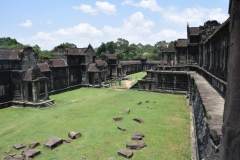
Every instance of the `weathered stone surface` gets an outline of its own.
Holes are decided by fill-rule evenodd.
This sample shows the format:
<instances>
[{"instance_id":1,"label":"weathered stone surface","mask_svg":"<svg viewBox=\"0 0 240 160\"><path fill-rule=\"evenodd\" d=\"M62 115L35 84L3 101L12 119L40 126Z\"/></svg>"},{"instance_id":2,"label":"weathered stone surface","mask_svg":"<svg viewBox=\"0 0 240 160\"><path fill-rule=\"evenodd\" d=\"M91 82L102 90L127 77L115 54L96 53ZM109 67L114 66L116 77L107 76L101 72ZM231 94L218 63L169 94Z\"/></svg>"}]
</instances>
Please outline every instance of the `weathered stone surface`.
<instances>
[{"instance_id":1,"label":"weathered stone surface","mask_svg":"<svg viewBox=\"0 0 240 160\"><path fill-rule=\"evenodd\" d=\"M122 156L129 159L130 158L133 156L133 152L130 150L126 150L122 149L118 151L118 155L121 156Z\"/></svg>"},{"instance_id":2,"label":"weathered stone surface","mask_svg":"<svg viewBox=\"0 0 240 160\"><path fill-rule=\"evenodd\" d=\"M117 127L119 130L126 131L126 129L120 126Z\"/></svg>"},{"instance_id":3,"label":"weathered stone surface","mask_svg":"<svg viewBox=\"0 0 240 160\"><path fill-rule=\"evenodd\" d=\"M115 158L111 157L107 160L115 160Z\"/></svg>"},{"instance_id":4,"label":"weathered stone surface","mask_svg":"<svg viewBox=\"0 0 240 160\"><path fill-rule=\"evenodd\" d=\"M121 121L122 119L122 117L120 116L116 117L115 118L114 116L113 121Z\"/></svg>"},{"instance_id":5,"label":"weathered stone surface","mask_svg":"<svg viewBox=\"0 0 240 160\"><path fill-rule=\"evenodd\" d=\"M220 143L220 137L217 133L217 131L213 129L210 129L210 135L215 145L219 145Z\"/></svg>"},{"instance_id":6,"label":"weathered stone surface","mask_svg":"<svg viewBox=\"0 0 240 160\"><path fill-rule=\"evenodd\" d=\"M130 109L128 107L126 110L125 108L125 113L128 114L130 113Z\"/></svg>"},{"instance_id":7,"label":"weathered stone surface","mask_svg":"<svg viewBox=\"0 0 240 160\"><path fill-rule=\"evenodd\" d=\"M31 142L30 144L29 142L28 148L32 149L40 145L40 143L38 142Z\"/></svg>"},{"instance_id":8,"label":"weathered stone surface","mask_svg":"<svg viewBox=\"0 0 240 160\"><path fill-rule=\"evenodd\" d=\"M48 149L52 149L55 148L63 143L63 140L61 138L53 137L48 139L47 139L44 145L44 147Z\"/></svg>"},{"instance_id":9,"label":"weathered stone surface","mask_svg":"<svg viewBox=\"0 0 240 160\"><path fill-rule=\"evenodd\" d=\"M70 143L71 141L72 140L66 139L62 140L66 143Z\"/></svg>"},{"instance_id":10,"label":"weathered stone surface","mask_svg":"<svg viewBox=\"0 0 240 160\"><path fill-rule=\"evenodd\" d=\"M72 131L68 133L69 138L73 139L77 139L77 138L81 137L81 133L79 132L74 132Z\"/></svg>"},{"instance_id":11,"label":"weathered stone surface","mask_svg":"<svg viewBox=\"0 0 240 160\"><path fill-rule=\"evenodd\" d=\"M24 144L14 144L13 147L14 148L18 150L26 147L26 145Z\"/></svg>"},{"instance_id":12,"label":"weathered stone surface","mask_svg":"<svg viewBox=\"0 0 240 160\"><path fill-rule=\"evenodd\" d=\"M141 141L139 142L127 142L126 144L126 148L133 149L138 149L136 150L143 148L147 146L146 143L145 143Z\"/></svg>"},{"instance_id":13,"label":"weathered stone surface","mask_svg":"<svg viewBox=\"0 0 240 160\"><path fill-rule=\"evenodd\" d=\"M142 140L142 137L140 136L132 135L132 140Z\"/></svg>"},{"instance_id":14,"label":"weathered stone surface","mask_svg":"<svg viewBox=\"0 0 240 160\"><path fill-rule=\"evenodd\" d=\"M143 123L144 121L142 119L138 118L134 118L133 120L139 123Z\"/></svg>"},{"instance_id":15,"label":"weathered stone surface","mask_svg":"<svg viewBox=\"0 0 240 160\"><path fill-rule=\"evenodd\" d=\"M135 132L131 135L134 136L139 136L143 138L144 136L145 138L145 135L141 133L137 132Z\"/></svg>"},{"instance_id":16,"label":"weathered stone surface","mask_svg":"<svg viewBox=\"0 0 240 160\"><path fill-rule=\"evenodd\" d=\"M3 156L2 160L24 160L24 157L21 155L8 155L4 157Z\"/></svg>"},{"instance_id":17,"label":"weathered stone surface","mask_svg":"<svg viewBox=\"0 0 240 160\"><path fill-rule=\"evenodd\" d=\"M9 149L4 152L7 154L8 154L13 151L10 149Z\"/></svg>"},{"instance_id":18,"label":"weathered stone surface","mask_svg":"<svg viewBox=\"0 0 240 160\"><path fill-rule=\"evenodd\" d=\"M142 103L143 102L138 102L137 105L141 105Z\"/></svg>"},{"instance_id":19,"label":"weathered stone surface","mask_svg":"<svg viewBox=\"0 0 240 160\"><path fill-rule=\"evenodd\" d=\"M40 154L42 152L40 150L28 149L26 151L25 149L22 153L22 155L26 158L33 158Z\"/></svg>"}]
</instances>

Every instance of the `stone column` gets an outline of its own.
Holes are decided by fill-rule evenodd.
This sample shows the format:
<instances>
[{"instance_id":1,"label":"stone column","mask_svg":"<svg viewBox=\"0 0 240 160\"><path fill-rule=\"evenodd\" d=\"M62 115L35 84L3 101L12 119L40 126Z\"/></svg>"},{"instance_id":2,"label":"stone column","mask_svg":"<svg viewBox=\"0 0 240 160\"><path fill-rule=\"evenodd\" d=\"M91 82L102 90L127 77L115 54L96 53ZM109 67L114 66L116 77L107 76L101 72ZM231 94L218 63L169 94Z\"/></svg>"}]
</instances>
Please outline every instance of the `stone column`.
<instances>
[{"instance_id":1,"label":"stone column","mask_svg":"<svg viewBox=\"0 0 240 160\"><path fill-rule=\"evenodd\" d=\"M37 82L37 101L39 101L40 97L40 82Z\"/></svg>"},{"instance_id":2,"label":"stone column","mask_svg":"<svg viewBox=\"0 0 240 160\"><path fill-rule=\"evenodd\" d=\"M108 71L104 72L104 83L108 82L107 81L107 72Z\"/></svg>"},{"instance_id":3,"label":"stone column","mask_svg":"<svg viewBox=\"0 0 240 160\"><path fill-rule=\"evenodd\" d=\"M36 89L36 87L33 81L32 83L32 92L33 98L33 102L36 102L37 98Z\"/></svg>"},{"instance_id":4,"label":"stone column","mask_svg":"<svg viewBox=\"0 0 240 160\"><path fill-rule=\"evenodd\" d=\"M230 23L229 27L230 31L230 50L228 62L227 89L225 100L224 112L223 117L222 138L222 142L221 146L220 153L221 160L236 160L240 159L240 44L239 46L240 38L240 0L231 0L229 10L230 8Z\"/></svg>"},{"instance_id":5,"label":"stone column","mask_svg":"<svg viewBox=\"0 0 240 160\"><path fill-rule=\"evenodd\" d=\"M44 81L45 85L45 99L48 99L49 95L48 97L48 88L47 81Z\"/></svg>"},{"instance_id":6,"label":"stone column","mask_svg":"<svg viewBox=\"0 0 240 160\"><path fill-rule=\"evenodd\" d=\"M25 101L28 101L29 92L28 91L28 84L29 83L25 82Z\"/></svg>"},{"instance_id":7,"label":"stone column","mask_svg":"<svg viewBox=\"0 0 240 160\"><path fill-rule=\"evenodd\" d=\"M66 84L67 82L66 86L70 86L69 78L70 80L69 73L69 68L66 68L66 77L67 75L66 80L67 81Z\"/></svg>"},{"instance_id":8,"label":"stone column","mask_svg":"<svg viewBox=\"0 0 240 160\"><path fill-rule=\"evenodd\" d=\"M52 90L54 90L53 85L53 74L51 70L51 77L50 75L51 79L51 84Z\"/></svg>"},{"instance_id":9,"label":"stone column","mask_svg":"<svg viewBox=\"0 0 240 160\"><path fill-rule=\"evenodd\" d=\"M98 83L100 87L101 85L101 73L98 73Z\"/></svg>"}]
</instances>

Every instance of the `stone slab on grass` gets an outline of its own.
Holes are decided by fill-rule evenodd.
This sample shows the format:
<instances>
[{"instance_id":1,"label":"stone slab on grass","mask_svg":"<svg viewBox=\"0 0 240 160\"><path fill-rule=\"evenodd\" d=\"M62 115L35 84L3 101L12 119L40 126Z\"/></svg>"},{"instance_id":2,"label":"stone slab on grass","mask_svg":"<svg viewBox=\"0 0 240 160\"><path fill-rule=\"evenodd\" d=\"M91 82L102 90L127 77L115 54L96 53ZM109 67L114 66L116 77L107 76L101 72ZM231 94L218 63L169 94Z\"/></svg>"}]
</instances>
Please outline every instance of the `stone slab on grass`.
<instances>
[{"instance_id":1,"label":"stone slab on grass","mask_svg":"<svg viewBox=\"0 0 240 160\"><path fill-rule=\"evenodd\" d=\"M122 117L120 116L116 116L118 117L114 117L113 120L114 121L121 121L122 119Z\"/></svg>"},{"instance_id":2,"label":"stone slab on grass","mask_svg":"<svg viewBox=\"0 0 240 160\"><path fill-rule=\"evenodd\" d=\"M125 108L125 113L128 114L130 113L130 109L128 107L126 110Z\"/></svg>"},{"instance_id":3,"label":"stone slab on grass","mask_svg":"<svg viewBox=\"0 0 240 160\"><path fill-rule=\"evenodd\" d=\"M63 142L64 141L60 138L54 137L50 137L52 138L47 139L44 145L44 148L49 149L53 149L62 144Z\"/></svg>"},{"instance_id":4,"label":"stone slab on grass","mask_svg":"<svg viewBox=\"0 0 240 160\"><path fill-rule=\"evenodd\" d=\"M77 138L81 137L81 133L79 132L74 132L72 131L68 133L69 138L73 139L77 139Z\"/></svg>"},{"instance_id":5,"label":"stone slab on grass","mask_svg":"<svg viewBox=\"0 0 240 160\"><path fill-rule=\"evenodd\" d=\"M117 128L122 131L126 131L126 129L120 126L117 127Z\"/></svg>"},{"instance_id":6,"label":"stone slab on grass","mask_svg":"<svg viewBox=\"0 0 240 160\"><path fill-rule=\"evenodd\" d=\"M18 150L26 147L26 145L24 144L15 144L14 143L13 148Z\"/></svg>"},{"instance_id":7,"label":"stone slab on grass","mask_svg":"<svg viewBox=\"0 0 240 160\"><path fill-rule=\"evenodd\" d=\"M139 123L144 123L144 121L140 118L134 118L133 120Z\"/></svg>"},{"instance_id":8,"label":"stone slab on grass","mask_svg":"<svg viewBox=\"0 0 240 160\"><path fill-rule=\"evenodd\" d=\"M126 148L133 149L137 149L138 150L143 148L147 146L146 143L145 143L141 141L139 142L127 142L126 144Z\"/></svg>"},{"instance_id":9,"label":"stone slab on grass","mask_svg":"<svg viewBox=\"0 0 240 160\"><path fill-rule=\"evenodd\" d=\"M140 136L133 135L132 138L132 140L142 140L142 137Z\"/></svg>"},{"instance_id":10,"label":"stone slab on grass","mask_svg":"<svg viewBox=\"0 0 240 160\"><path fill-rule=\"evenodd\" d=\"M32 149L40 145L40 143L38 142L31 142L30 144L29 142L28 148Z\"/></svg>"},{"instance_id":11,"label":"stone slab on grass","mask_svg":"<svg viewBox=\"0 0 240 160\"><path fill-rule=\"evenodd\" d=\"M134 136L139 136L143 138L144 137L146 136L142 133L138 132L135 132L131 135Z\"/></svg>"},{"instance_id":12,"label":"stone slab on grass","mask_svg":"<svg viewBox=\"0 0 240 160\"><path fill-rule=\"evenodd\" d=\"M25 149L22 153L23 156L28 159L29 158L33 158L40 154L42 152L40 150L28 149L26 151Z\"/></svg>"},{"instance_id":13,"label":"stone slab on grass","mask_svg":"<svg viewBox=\"0 0 240 160\"><path fill-rule=\"evenodd\" d=\"M21 155L8 155L4 157L3 156L2 160L24 160L24 157Z\"/></svg>"},{"instance_id":14,"label":"stone slab on grass","mask_svg":"<svg viewBox=\"0 0 240 160\"><path fill-rule=\"evenodd\" d=\"M133 156L133 152L131 150L127 150L121 149L118 151L118 155L121 156L122 156L129 159L130 158Z\"/></svg>"}]
</instances>

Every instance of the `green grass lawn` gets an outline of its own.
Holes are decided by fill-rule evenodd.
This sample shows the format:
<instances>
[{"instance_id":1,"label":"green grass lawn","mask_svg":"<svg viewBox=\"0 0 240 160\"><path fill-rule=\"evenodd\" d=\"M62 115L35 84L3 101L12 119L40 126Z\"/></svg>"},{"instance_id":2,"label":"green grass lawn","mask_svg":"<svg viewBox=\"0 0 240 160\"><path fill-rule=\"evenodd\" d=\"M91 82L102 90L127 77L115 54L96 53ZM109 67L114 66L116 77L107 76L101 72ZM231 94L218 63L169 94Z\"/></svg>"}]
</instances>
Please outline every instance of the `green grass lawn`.
<instances>
[{"instance_id":1,"label":"green grass lawn","mask_svg":"<svg viewBox=\"0 0 240 160\"><path fill-rule=\"evenodd\" d=\"M42 144L37 147L42 153L35 158L38 160L80 160L83 155L89 160L106 160L110 157L115 157L116 160L121 160L126 159L117 155L118 149L125 149L126 142L131 142L131 136L133 132L141 132L145 134L143 141L147 144L147 147L140 150L134 150L134 155L131 159L142 160L181 160L190 159L190 129L189 108L186 104L186 99L181 95L176 95L145 92L141 92L134 90L119 91L108 89L80 88L82 89L75 90L52 96L51 99L55 99L55 106L40 109L12 107L0 110L0 152L2 157L7 149L12 149L14 153L19 154L20 152L13 149L13 144L18 143L23 143L27 145L32 141L37 141ZM43 147L45 140L54 136L66 139L69 131L78 131L82 134L81 138L74 140L69 144L65 143L58 147L52 150L48 150ZM124 120L115 122L111 119L116 116L122 116ZM132 120L134 118L142 118L145 122L141 124ZM123 111L127 108L131 108L131 112L128 116ZM126 128L125 132L118 130L117 125ZM140 101L144 103L140 105L136 105ZM153 105L153 109L146 108ZM149 99L149 103L144 102Z\"/></svg>"}]
</instances>

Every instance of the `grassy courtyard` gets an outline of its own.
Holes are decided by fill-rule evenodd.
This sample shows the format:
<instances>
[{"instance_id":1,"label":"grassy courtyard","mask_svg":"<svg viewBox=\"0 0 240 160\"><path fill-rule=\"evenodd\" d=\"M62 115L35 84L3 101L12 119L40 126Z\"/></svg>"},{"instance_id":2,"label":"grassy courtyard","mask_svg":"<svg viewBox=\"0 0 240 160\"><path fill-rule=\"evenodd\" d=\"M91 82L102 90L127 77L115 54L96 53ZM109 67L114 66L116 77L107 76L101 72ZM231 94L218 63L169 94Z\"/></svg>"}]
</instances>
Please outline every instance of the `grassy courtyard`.
<instances>
[{"instance_id":1,"label":"grassy courtyard","mask_svg":"<svg viewBox=\"0 0 240 160\"><path fill-rule=\"evenodd\" d=\"M131 142L131 136L133 132L141 132L145 134L143 141L147 144L147 147L140 150L134 150L134 155L131 159L142 160L179 160L190 159L190 138L189 129L190 125L189 114L189 109L186 105L186 99L180 95L163 94L147 92L139 92L135 90L125 90L121 91L117 90L107 89L83 88L52 96L51 99L55 99L56 106L38 109L12 107L0 110L0 152L2 157L7 149L13 149L12 153L20 154L20 151L16 151L11 147L16 143L22 143L27 144L32 141L37 141L42 144L37 147L42 153L35 158L38 160L79 160L83 155L89 160L106 160L110 157L114 157L118 160L125 159L117 155L118 149L125 149L126 142ZM46 150L43 146L46 139L52 137L58 137L66 139L68 131L81 131L82 137L73 141L69 144L65 143L58 147L52 150ZM115 122L111 119L116 116L122 116L124 120ZM145 122L141 124L132 120L134 118L142 118ZM125 108L130 108L132 112L128 115L124 113ZM118 130L117 125L126 128L125 132ZM140 101L144 103L140 105L136 105ZM146 108L153 105L153 109ZM145 103L146 99L150 103Z\"/></svg>"}]
</instances>

